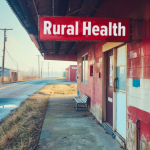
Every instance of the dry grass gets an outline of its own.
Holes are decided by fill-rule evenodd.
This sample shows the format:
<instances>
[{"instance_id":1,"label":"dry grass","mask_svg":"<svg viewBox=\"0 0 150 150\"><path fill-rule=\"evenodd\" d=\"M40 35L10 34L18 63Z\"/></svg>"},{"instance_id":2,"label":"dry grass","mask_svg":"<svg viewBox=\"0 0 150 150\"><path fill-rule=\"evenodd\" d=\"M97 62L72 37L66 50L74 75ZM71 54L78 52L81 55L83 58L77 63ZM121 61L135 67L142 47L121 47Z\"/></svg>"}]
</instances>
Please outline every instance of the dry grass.
<instances>
[{"instance_id":1,"label":"dry grass","mask_svg":"<svg viewBox=\"0 0 150 150\"><path fill-rule=\"evenodd\" d=\"M33 150L37 149L38 144L42 127L44 121L46 110L48 100L50 95L73 95L77 94L77 85L63 85L59 84L57 85L47 85L43 88L34 94L27 100L22 103L21 103L20 107L16 108L0 125L0 150Z\"/></svg>"},{"instance_id":2,"label":"dry grass","mask_svg":"<svg viewBox=\"0 0 150 150\"><path fill-rule=\"evenodd\" d=\"M71 84L72 85L67 85L57 84L55 85L46 85L43 89L39 90L39 93L48 94L53 95L51 96L60 94L63 95L76 95L77 93L77 85Z\"/></svg>"},{"instance_id":3,"label":"dry grass","mask_svg":"<svg viewBox=\"0 0 150 150\"><path fill-rule=\"evenodd\" d=\"M20 107L16 109L1 123L0 128L0 150L24 150L22 149L32 150L36 149L36 148L38 144L42 127L45 116L47 104L49 97L49 95L45 95L37 93L33 95L29 98L29 99L22 103Z\"/></svg>"},{"instance_id":4,"label":"dry grass","mask_svg":"<svg viewBox=\"0 0 150 150\"><path fill-rule=\"evenodd\" d=\"M67 79L64 77L60 77L56 78L57 80L62 79Z\"/></svg>"},{"instance_id":5,"label":"dry grass","mask_svg":"<svg viewBox=\"0 0 150 150\"><path fill-rule=\"evenodd\" d=\"M41 79L41 78L35 77L37 78L27 79L20 79L19 82L26 81L34 80ZM44 78L49 78L47 77L42 77L42 80ZM50 77L51 77L51 76L50 75ZM18 81L17 80L17 82L18 82Z\"/></svg>"}]
</instances>

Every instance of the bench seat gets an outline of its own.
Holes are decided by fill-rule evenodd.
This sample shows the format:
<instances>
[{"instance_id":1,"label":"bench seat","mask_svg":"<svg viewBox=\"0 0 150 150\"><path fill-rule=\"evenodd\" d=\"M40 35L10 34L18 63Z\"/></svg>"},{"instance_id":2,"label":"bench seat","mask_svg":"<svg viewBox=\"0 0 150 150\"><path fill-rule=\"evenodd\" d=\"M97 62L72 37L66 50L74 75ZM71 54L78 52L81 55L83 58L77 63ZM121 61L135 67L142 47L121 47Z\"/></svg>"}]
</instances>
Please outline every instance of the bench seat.
<instances>
[{"instance_id":1,"label":"bench seat","mask_svg":"<svg viewBox=\"0 0 150 150\"><path fill-rule=\"evenodd\" d=\"M74 98L74 99L76 102L76 110L78 110L78 108L87 108L87 106L88 96L87 96L84 94L83 93L81 98ZM78 104L82 104L86 107L78 107Z\"/></svg>"}]
</instances>

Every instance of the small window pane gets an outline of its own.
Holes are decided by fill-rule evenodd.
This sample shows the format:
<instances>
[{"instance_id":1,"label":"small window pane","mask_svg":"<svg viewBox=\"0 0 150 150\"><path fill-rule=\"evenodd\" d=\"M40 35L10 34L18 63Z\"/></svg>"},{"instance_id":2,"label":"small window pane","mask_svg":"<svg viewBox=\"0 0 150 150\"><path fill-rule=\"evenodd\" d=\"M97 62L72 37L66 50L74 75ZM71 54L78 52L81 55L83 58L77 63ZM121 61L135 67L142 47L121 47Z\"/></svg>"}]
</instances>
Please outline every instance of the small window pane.
<instances>
[{"instance_id":1,"label":"small window pane","mask_svg":"<svg viewBox=\"0 0 150 150\"><path fill-rule=\"evenodd\" d=\"M82 57L82 70L81 75L82 79L81 77L81 82L86 83L88 83L88 54Z\"/></svg>"},{"instance_id":2,"label":"small window pane","mask_svg":"<svg viewBox=\"0 0 150 150\"><path fill-rule=\"evenodd\" d=\"M88 83L88 55L86 55L85 58L85 83Z\"/></svg>"}]
</instances>

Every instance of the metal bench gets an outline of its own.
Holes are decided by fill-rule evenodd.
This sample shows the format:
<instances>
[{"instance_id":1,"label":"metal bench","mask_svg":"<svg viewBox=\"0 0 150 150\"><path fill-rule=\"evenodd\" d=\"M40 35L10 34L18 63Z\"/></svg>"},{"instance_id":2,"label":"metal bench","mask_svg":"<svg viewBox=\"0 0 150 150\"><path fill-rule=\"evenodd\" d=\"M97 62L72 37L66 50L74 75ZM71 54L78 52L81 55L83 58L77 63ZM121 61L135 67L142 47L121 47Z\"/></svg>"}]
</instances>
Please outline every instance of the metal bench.
<instances>
[{"instance_id":1,"label":"metal bench","mask_svg":"<svg viewBox=\"0 0 150 150\"><path fill-rule=\"evenodd\" d=\"M84 94L83 93L81 98L74 98L74 99L76 102L76 110L78 110L78 108L89 108L87 107L88 105L87 106L88 100L88 96L87 96ZM81 104L85 106L86 107L78 107L78 105L82 105Z\"/></svg>"}]
</instances>

